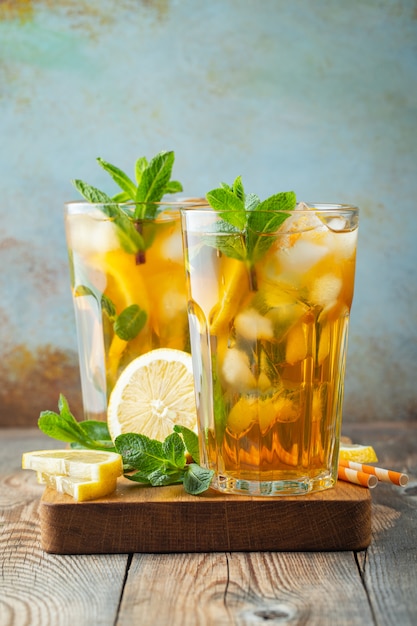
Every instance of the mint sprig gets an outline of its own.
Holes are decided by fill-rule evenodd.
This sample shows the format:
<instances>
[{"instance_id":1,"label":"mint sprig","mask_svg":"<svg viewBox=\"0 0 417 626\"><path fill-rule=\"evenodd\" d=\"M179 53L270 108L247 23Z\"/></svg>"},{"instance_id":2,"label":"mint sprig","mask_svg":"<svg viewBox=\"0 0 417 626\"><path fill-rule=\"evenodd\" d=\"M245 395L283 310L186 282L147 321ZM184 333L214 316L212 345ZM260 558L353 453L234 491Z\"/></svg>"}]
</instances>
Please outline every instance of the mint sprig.
<instances>
[{"instance_id":1,"label":"mint sprig","mask_svg":"<svg viewBox=\"0 0 417 626\"><path fill-rule=\"evenodd\" d=\"M241 177L237 176L232 186L222 183L220 187L212 190L206 194L206 198L209 203L219 214L224 223L221 231L229 233L229 237L216 237L215 242L211 243L207 237L207 245L213 245L226 255L246 262L251 266L261 259L273 242L273 237L264 236L275 233L296 206L296 195L292 191L275 194L262 202L256 194L246 194L244 188Z\"/></svg>"},{"instance_id":2,"label":"mint sprig","mask_svg":"<svg viewBox=\"0 0 417 626\"><path fill-rule=\"evenodd\" d=\"M101 210L114 221L119 239L124 250L133 254L147 249L151 243L144 240L135 223L145 219L154 219L159 211L157 204L165 195L181 192L183 188L181 182L171 179L175 156L174 151L163 151L155 155L149 162L144 156L137 159L134 166L135 182L123 170L98 156L97 163L105 170L120 189L115 195L111 196L81 180L75 178L72 182L81 195L89 202L102 205ZM118 203L134 203L131 214L125 213Z\"/></svg>"},{"instance_id":3,"label":"mint sprig","mask_svg":"<svg viewBox=\"0 0 417 626\"><path fill-rule=\"evenodd\" d=\"M129 480L154 486L159 486L179 483L183 483L184 488L189 494L197 495L205 491L209 488L214 472L201 467L197 462L187 463L186 452L190 454L194 461L198 461L198 437L194 432L183 426L175 426L172 434L168 435L163 442L151 439L141 434L128 433L118 436L115 441L116 448L122 456L124 462L136 472L125 475Z\"/></svg>"},{"instance_id":4,"label":"mint sprig","mask_svg":"<svg viewBox=\"0 0 417 626\"><path fill-rule=\"evenodd\" d=\"M119 435L113 444L106 423L92 420L78 422L70 411L66 398L61 393L58 404L59 414L52 411L42 411L38 421L39 429L49 437L70 443L72 448L82 448L118 452L122 458L126 479L151 486L160 486L182 483L186 492L196 496L209 488L214 472L199 466L198 437L194 432L184 426L176 425L173 432L162 442L152 439L142 434L130 433ZM193 462L187 462L187 452L192 458Z\"/></svg>"},{"instance_id":5,"label":"mint sprig","mask_svg":"<svg viewBox=\"0 0 417 626\"><path fill-rule=\"evenodd\" d=\"M117 451L111 439L106 423L93 420L86 420L82 422L78 422L70 411L68 403L64 396L60 393L58 405L59 414L49 410L41 412L38 422L38 427L43 433L52 438L61 441L71 443L71 447L79 447L88 449L110 451Z\"/></svg>"}]
</instances>

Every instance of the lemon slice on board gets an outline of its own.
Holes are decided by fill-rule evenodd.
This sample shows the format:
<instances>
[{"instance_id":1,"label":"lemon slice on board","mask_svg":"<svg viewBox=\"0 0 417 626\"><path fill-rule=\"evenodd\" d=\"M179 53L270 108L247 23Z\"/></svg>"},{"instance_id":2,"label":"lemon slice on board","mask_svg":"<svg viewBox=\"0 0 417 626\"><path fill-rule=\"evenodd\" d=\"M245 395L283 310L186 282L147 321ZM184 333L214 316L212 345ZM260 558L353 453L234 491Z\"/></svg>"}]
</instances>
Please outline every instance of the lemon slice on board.
<instances>
[{"instance_id":1,"label":"lemon slice on board","mask_svg":"<svg viewBox=\"0 0 417 626\"><path fill-rule=\"evenodd\" d=\"M90 450L61 449L59 450L43 450L24 453L22 457L22 468L36 471L45 474L56 476L68 476L73 480L103 482L115 479L123 473L123 468L122 459L120 455L114 452Z\"/></svg>"},{"instance_id":2,"label":"lemon slice on board","mask_svg":"<svg viewBox=\"0 0 417 626\"><path fill-rule=\"evenodd\" d=\"M378 461L377 456L372 446L368 445L354 444L349 443L341 442L340 446L339 455L339 459L343 460L356 462L361 463L370 463Z\"/></svg>"},{"instance_id":3,"label":"lemon slice on board","mask_svg":"<svg viewBox=\"0 0 417 626\"><path fill-rule=\"evenodd\" d=\"M113 440L121 434L138 433L162 441L173 432L173 427L176 423L196 431L197 421L194 388L194 381L191 354L175 349L161 348L146 353L133 360L121 374L110 396L108 408L108 429Z\"/></svg>"},{"instance_id":4,"label":"lemon slice on board","mask_svg":"<svg viewBox=\"0 0 417 626\"><path fill-rule=\"evenodd\" d=\"M54 489L58 492L66 494L72 497L77 501L86 501L104 497L109 495L116 490L117 480L116 476L107 478L101 481L87 481L81 478L71 478L67 476L49 474L38 472L37 475L38 483L45 485Z\"/></svg>"}]
</instances>

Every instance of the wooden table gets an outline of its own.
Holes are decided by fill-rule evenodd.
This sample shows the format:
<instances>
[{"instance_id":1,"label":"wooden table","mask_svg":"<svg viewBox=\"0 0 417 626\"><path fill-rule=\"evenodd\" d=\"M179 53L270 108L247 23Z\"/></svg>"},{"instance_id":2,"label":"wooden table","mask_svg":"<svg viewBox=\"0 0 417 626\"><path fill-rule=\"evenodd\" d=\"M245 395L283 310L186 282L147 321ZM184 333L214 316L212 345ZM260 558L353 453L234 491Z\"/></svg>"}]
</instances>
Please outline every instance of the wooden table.
<instances>
[{"instance_id":1,"label":"wooden table","mask_svg":"<svg viewBox=\"0 0 417 626\"><path fill-rule=\"evenodd\" d=\"M357 552L297 552L174 554L53 555L41 551L38 507L43 488L37 485L34 473L19 469L23 451L59 446L35 429L0 429L0 626L40 625L77 626L150 624L160 626L288 624L351 626L376 625L414 626L417 622L417 422L407 424L346 425L343 432L357 442L373 444L379 456L379 465L408 473L410 480L405 489L380 483L372 492L372 543L368 549Z\"/></svg>"}]
</instances>

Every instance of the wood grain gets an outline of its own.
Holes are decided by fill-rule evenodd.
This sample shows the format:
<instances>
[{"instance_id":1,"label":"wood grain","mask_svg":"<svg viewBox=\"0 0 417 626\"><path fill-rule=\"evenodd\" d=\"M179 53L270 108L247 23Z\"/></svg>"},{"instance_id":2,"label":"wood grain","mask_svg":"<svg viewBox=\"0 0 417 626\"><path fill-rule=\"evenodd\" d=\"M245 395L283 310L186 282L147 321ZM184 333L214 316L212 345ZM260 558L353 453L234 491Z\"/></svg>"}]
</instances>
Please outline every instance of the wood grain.
<instances>
[{"instance_id":1,"label":"wood grain","mask_svg":"<svg viewBox=\"0 0 417 626\"><path fill-rule=\"evenodd\" d=\"M342 550L363 549L369 545L371 534L371 496L367 489L339 481L335 488L304 496L266 498L225 495L210 490L198 497L187 494L181 485L156 488L141 487L121 477L115 494L95 501L77 503L70 497L46 488L40 504L42 547L49 552L61 554L116 553L125 552L185 552L299 550ZM101 533L93 532L100 524Z\"/></svg>"},{"instance_id":2,"label":"wood grain","mask_svg":"<svg viewBox=\"0 0 417 626\"><path fill-rule=\"evenodd\" d=\"M37 485L34 473L20 470L21 452L39 448L39 444L46 448L49 444L35 431L29 434L23 432L17 437L14 431L0 431L1 452L0 457L0 553L1 557L0 600L0 626L40 625L63 626L101 624L105 626L114 624L123 587L128 555L97 555L93 557L79 556L76 560L68 556L53 557L45 553L41 548L38 508L43 489Z\"/></svg>"},{"instance_id":3,"label":"wood grain","mask_svg":"<svg viewBox=\"0 0 417 626\"><path fill-rule=\"evenodd\" d=\"M322 626L342 624L344 616L349 615L349 624L372 624L372 617L365 590L362 585L352 553L267 553L216 553L204 555L135 555L131 565L121 607L120 625L125 626L136 623L147 624L168 624L175 626L246 624L270 623L275 624L304 624ZM155 602L155 598L160 598L160 602Z\"/></svg>"}]
</instances>

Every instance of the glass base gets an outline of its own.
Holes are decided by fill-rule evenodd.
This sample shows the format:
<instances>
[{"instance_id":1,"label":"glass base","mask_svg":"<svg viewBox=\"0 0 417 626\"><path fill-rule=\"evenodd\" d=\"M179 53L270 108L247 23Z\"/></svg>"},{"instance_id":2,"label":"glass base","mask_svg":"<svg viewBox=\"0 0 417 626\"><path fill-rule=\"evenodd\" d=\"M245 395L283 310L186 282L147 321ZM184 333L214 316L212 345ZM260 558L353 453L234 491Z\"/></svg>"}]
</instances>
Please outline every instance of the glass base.
<instances>
[{"instance_id":1,"label":"glass base","mask_svg":"<svg viewBox=\"0 0 417 626\"><path fill-rule=\"evenodd\" d=\"M330 474L322 474L313 478L306 476L302 476L296 479L290 479L267 481L259 481L240 479L222 474L214 476L210 487L220 492L238 495L277 497L278 496L295 496L329 489L335 485L336 479Z\"/></svg>"}]
</instances>

